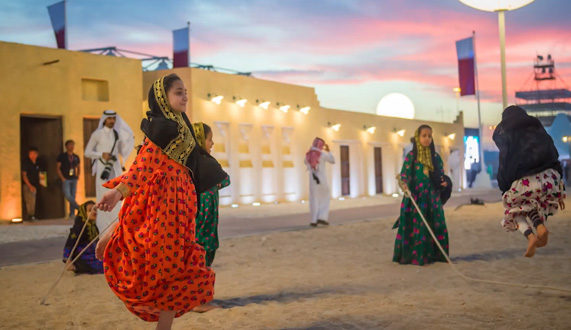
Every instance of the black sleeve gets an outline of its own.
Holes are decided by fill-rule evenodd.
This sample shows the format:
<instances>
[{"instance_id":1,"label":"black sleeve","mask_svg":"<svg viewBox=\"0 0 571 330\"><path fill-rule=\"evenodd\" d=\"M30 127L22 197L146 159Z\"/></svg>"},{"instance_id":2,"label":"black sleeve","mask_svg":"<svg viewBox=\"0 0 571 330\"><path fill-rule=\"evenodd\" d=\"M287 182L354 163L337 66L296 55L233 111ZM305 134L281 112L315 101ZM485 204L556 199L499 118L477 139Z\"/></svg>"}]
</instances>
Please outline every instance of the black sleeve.
<instances>
[{"instance_id":1,"label":"black sleeve","mask_svg":"<svg viewBox=\"0 0 571 330\"><path fill-rule=\"evenodd\" d=\"M509 139L505 136L501 136L496 143L500 151L499 154L499 162L497 176L498 186L502 193L506 192L510 188L512 183L509 178Z\"/></svg>"},{"instance_id":2,"label":"black sleeve","mask_svg":"<svg viewBox=\"0 0 571 330\"><path fill-rule=\"evenodd\" d=\"M56 159L57 162L62 163L63 163L63 160L64 162L62 155L63 157L63 154L59 154Z\"/></svg>"}]
</instances>

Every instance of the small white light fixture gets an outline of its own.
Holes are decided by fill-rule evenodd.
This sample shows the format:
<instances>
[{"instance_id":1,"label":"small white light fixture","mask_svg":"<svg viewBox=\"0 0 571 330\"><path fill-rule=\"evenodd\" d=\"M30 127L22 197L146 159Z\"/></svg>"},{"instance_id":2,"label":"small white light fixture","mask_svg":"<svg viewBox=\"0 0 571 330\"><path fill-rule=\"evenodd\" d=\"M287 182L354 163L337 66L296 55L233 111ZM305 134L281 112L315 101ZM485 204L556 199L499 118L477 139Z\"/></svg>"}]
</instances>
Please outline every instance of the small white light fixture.
<instances>
[{"instance_id":1,"label":"small white light fixture","mask_svg":"<svg viewBox=\"0 0 571 330\"><path fill-rule=\"evenodd\" d=\"M459 87L454 87L453 90L455 93L460 93L461 92L461 88Z\"/></svg>"},{"instance_id":2,"label":"small white light fixture","mask_svg":"<svg viewBox=\"0 0 571 330\"><path fill-rule=\"evenodd\" d=\"M305 204L305 200L301 200L301 203L304 204Z\"/></svg>"},{"instance_id":3,"label":"small white light fixture","mask_svg":"<svg viewBox=\"0 0 571 330\"><path fill-rule=\"evenodd\" d=\"M341 124L333 124L330 122L328 122L328 126L333 130L335 131L339 131L339 130L341 126Z\"/></svg>"},{"instance_id":4,"label":"small white light fixture","mask_svg":"<svg viewBox=\"0 0 571 330\"><path fill-rule=\"evenodd\" d=\"M240 206L237 204L231 204L231 207L233 208L237 208Z\"/></svg>"},{"instance_id":5,"label":"small white light fixture","mask_svg":"<svg viewBox=\"0 0 571 330\"><path fill-rule=\"evenodd\" d=\"M261 205L261 203L257 202L255 202L251 204L255 207L256 207Z\"/></svg>"},{"instance_id":6,"label":"small white light fixture","mask_svg":"<svg viewBox=\"0 0 571 330\"><path fill-rule=\"evenodd\" d=\"M209 97L210 101L214 102L214 103L219 105L224 97L225 96L219 95L208 94L208 99Z\"/></svg>"},{"instance_id":7,"label":"small white light fixture","mask_svg":"<svg viewBox=\"0 0 571 330\"><path fill-rule=\"evenodd\" d=\"M22 218L14 218L10 221L13 223L21 223L23 222Z\"/></svg>"},{"instance_id":8,"label":"small white light fixture","mask_svg":"<svg viewBox=\"0 0 571 330\"><path fill-rule=\"evenodd\" d=\"M448 139L453 140L454 140L456 135L455 133L450 133L452 134L448 134L447 137Z\"/></svg>"},{"instance_id":9,"label":"small white light fixture","mask_svg":"<svg viewBox=\"0 0 571 330\"><path fill-rule=\"evenodd\" d=\"M562 136L562 141L566 143L570 141L571 141L570 137L568 136L564 136L563 138Z\"/></svg>"},{"instance_id":10,"label":"small white light fixture","mask_svg":"<svg viewBox=\"0 0 571 330\"><path fill-rule=\"evenodd\" d=\"M364 129L371 134L374 134L376 129L376 127L374 126L369 127L365 126L364 125Z\"/></svg>"},{"instance_id":11,"label":"small white light fixture","mask_svg":"<svg viewBox=\"0 0 571 330\"><path fill-rule=\"evenodd\" d=\"M399 194L395 193L394 194L393 192L392 197L397 198L399 197Z\"/></svg>"},{"instance_id":12,"label":"small white light fixture","mask_svg":"<svg viewBox=\"0 0 571 330\"><path fill-rule=\"evenodd\" d=\"M299 111L304 114L307 115L311 108L312 107L306 106L301 108L300 107Z\"/></svg>"},{"instance_id":13,"label":"small white light fixture","mask_svg":"<svg viewBox=\"0 0 571 330\"><path fill-rule=\"evenodd\" d=\"M237 105L243 108L247 102L247 99L242 98L234 96L233 99Z\"/></svg>"},{"instance_id":14,"label":"small white light fixture","mask_svg":"<svg viewBox=\"0 0 571 330\"><path fill-rule=\"evenodd\" d=\"M268 106L272 103L269 101L265 101L260 103L259 102L259 107L260 107L266 110L270 107Z\"/></svg>"},{"instance_id":15,"label":"small white light fixture","mask_svg":"<svg viewBox=\"0 0 571 330\"><path fill-rule=\"evenodd\" d=\"M340 197L339 199L340 201L344 201L346 199L344 197Z\"/></svg>"},{"instance_id":16,"label":"small white light fixture","mask_svg":"<svg viewBox=\"0 0 571 330\"><path fill-rule=\"evenodd\" d=\"M290 107L290 105L282 105L284 106L280 106L279 108L282 112L287 113Z\"/></svg>"},{"instance_id":17,"label":"small white light fixture","mask_svg":"<svg viewBox=\"0 0 571 330\"><path fill-rule=\"evenodd\" d=\"M402 137L403 137L406 131L407 130L403 129L397 130L395 127L394 131L396 134Z\"/></svg>"}]
</instances>

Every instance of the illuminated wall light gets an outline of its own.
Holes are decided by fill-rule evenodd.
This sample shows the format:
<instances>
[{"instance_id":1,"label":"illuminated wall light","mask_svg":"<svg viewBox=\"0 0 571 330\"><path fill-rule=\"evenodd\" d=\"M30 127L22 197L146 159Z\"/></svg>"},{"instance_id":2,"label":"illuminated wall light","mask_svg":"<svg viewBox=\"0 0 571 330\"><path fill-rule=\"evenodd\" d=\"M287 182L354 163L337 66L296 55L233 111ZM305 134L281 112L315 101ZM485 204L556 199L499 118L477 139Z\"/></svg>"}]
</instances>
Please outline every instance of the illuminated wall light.
<instances>
[{"instance_id":1,"label":"illuminated wall light","mask_svg":"<svg viewBox=\"0 0 571 330\"><path fill-rule=\"evenodd\" d=\"M258 202L255 202L251 204L256 207L261 205L262 204Z\"/></svg>"},{"instance_id":2,"label":"illuminated wall light","mask_svg":"<svg viewBox=\"0 0 571 330\"><path fill-rule=\"evenodd\" d=\"M237 208L240 206L237 204L231 204L231 207L233 208Z\"/></svg>"},{"instance_id":3,"label":"illuminated wall light","mask_svg":"<svg viewBox=\"0 0 571 330\"><path fill-rule=\"evenodd\" d=\"M377 127L373 126L367 128L365 125L364 129L365 127L365 130L371 134L374 134L376 130L376 128Z\"/></svg>"},{"instance_id":4,"label":"illuminated wall light","mask_svg":"<svg viewBox=\"0 0 571 330\"><path fill-rule=\"evenodd\" d=\"M290 105L282 105L284 106L280 106L279 108L282 112L287 113L290 107Z\"/></svg>"},{"instance_id":5,"label":"illuminated wall light","mask_svg":"<svg viewBox=\"0 0 571 330\"><path fill-rule=\"evenodd\" d=\"M21 223L23 222L22 218L15 218L10 221L13 223Z\"/></svg>"},{"instance_id":6,"label":"illuminated wall light","mask_svg":"<svg viewBox=\"0 0 571 330\"><path fill-rule=\"evenodd\" d=\"M300 110L299 111L304 114L307 115L311 108L312 107L307 106L305 107L300 108Z\"/></svg>"},{"instance_id":7,"label":"illuminated wall light","mask_svg":"<svg viewBox=\"0 0 571 330\"><path fill-rule=\"evenodd\" d=\"M459 87L454 87L453 90L454 92L459 93L461 92L461 88Z\"/></svg>"},{"instance_id":8,"label":"illuminated wall light","mask_svg":"<svg viewBox=\"0 0 571 330\"><path fill-rule=\"evenodd\" d=\"M397 198L399 197L399 194L395 193L394 194L393 192L392 197Z\"/></svg>"},{"instance_id":9,"label":"illuminated wall light","mask_svg":"<svg viewBox=\"0 0 571 330\"><path fill-rule=\"evenodd\" d=\"M567 142L569 141L569 137L568 136L564 136L562 139L562 141L566 143Z\"/></svg>"},{"instance_id":10,"label":"illuminated wall light","mask_svg":"<svg viewBox=\"0 0 571 330\"><path fill-rule=\"evenodd\" d=\"M455 133L451 133L453 134L448 134L447 137L448 138L451 140L454 140L456 135Z\"/></svg>"},{"instance_id":11,"label":"illuminated wall light","mask_svg":"<svg viewBox=\"0 0 571 330\"><path fill-rule=\"evenodd\" d=\"M398 135L402 137L403 137L406 131L405 129L401 129L401 130L394 129L394 132Z\"/></svg>"},{"instance_id":12,"label":"illuminated wall light","mask_svg":"<svg viewBox=\"0 0 571 330\"><path fill-rule=\"evenodd\" d=\"M247 99L239 99L241 100L237 100L236 103L238 105L241 107L244 107L247 102Z\"/></svg>"},{"instance_id":13,"label":"illuminated wall light","mask_svg":"<svg viewBox=\"0 0 571 330\"><path fill-rule=\"evenodd\" d=\"M266 102L259 103L259 106L264 109L266 110L270 107L268 106L272 103L269 101L264 101Z\"/></svg>"},{"instance_id":14,"label":"illuminated wall light","mask_svg":"<svg viewBox=\"0 0 571 330\"><path fill-rule=\"evenodd\" d=\"M339 132L339 128L341 128L341 124L334 124L328 123L332 130L336 131L334 132Z\"/></svg>"},{"instance_id":15,"label":"illuminated wall light","mask_svg":"<svg viewBox=\"0 0 571 330\"><path fill-rule=\"evenodd\" d=\"M224 97L225 96L219 95L218 96L214 96L210 98L211 101L219 105Z\"/></svg>"},{"instance_id":16,"label":"illuminated wall light","mask_svg":"<svg viewBox=\"0 0 571 330\"><path fill-rule=\"evenodd\" d=\"M344 197L340 197L339 199L340 201L344 201L346 199Z\"/></svg>"}]
</instances>

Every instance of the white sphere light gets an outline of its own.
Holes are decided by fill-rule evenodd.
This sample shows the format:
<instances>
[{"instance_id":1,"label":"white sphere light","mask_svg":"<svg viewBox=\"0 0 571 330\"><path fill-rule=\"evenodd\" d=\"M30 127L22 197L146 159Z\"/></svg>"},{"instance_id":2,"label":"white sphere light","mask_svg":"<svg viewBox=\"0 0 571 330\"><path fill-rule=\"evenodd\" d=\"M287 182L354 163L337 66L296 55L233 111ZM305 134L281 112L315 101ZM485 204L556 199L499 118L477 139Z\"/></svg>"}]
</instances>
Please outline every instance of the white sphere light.
<instances>
[{"instance_id":1,"label":"white sphere light","mask_svg":"<svg viewBox=\"0 0 571 330\"><path fill-rule=\"evenodd\" d=\"M480 10L492 12L499 11L508 11L517 9L525 6L535 1L536 0L458 0L466 5Z\"/></svg>"},{"instance_id":2,"label":"white sphere light","mask_svg":"<svg viewBox=\"0 0 571 330\"><path fill-rule=\"evenodd\" d=\"M413 102L405 95L400 93L390 93L382 98L378 104L376 111L377 115L383 116L396 117L410 119L414 119L415 111Z\"/></svg>"}]
</instances>

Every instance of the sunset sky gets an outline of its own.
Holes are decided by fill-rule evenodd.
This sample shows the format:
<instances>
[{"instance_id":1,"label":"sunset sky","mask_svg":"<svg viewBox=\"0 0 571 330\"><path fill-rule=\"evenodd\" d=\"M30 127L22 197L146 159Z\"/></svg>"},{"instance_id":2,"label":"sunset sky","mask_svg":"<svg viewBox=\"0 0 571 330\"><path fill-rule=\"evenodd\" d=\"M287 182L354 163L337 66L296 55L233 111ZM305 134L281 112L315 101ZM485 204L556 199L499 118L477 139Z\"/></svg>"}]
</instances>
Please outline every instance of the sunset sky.
<instances>
[{"instance_id":1,"label":"sunset sky","mask_svg":"<svg viewBox=\"0 0 571 330\"><path fill-rule=\"evenodd\" d=\"M456 116L457 103L453 88L459 85L455 41L469 36L476 30L476 51L484 124L496 124L501 114L501 83L497 13L479 11L454 0L224 0L200 1L69 0L67 6L69 50L77 50L110 46L162 56L172 57L172 30L184 27L191 20L191 62L251 72L255 77L314 87L322 106L337 109L374 113L381 98L391 92L399 92L408 96L415 105L417 118L450 121ZM506 14L506 48L509 103L515 103L515 90L534 88L530 78L534 56L551 54L555 60L556 70L566 83L571 83L571 0L537 0L528 6ZM58 1L52 0L0 1L0 40L55 48L55 40L46 7ZM476 126L476 104L472 95L460 99L459 108L463 110L466 126Z\"/></svg>"}]
</instances>

